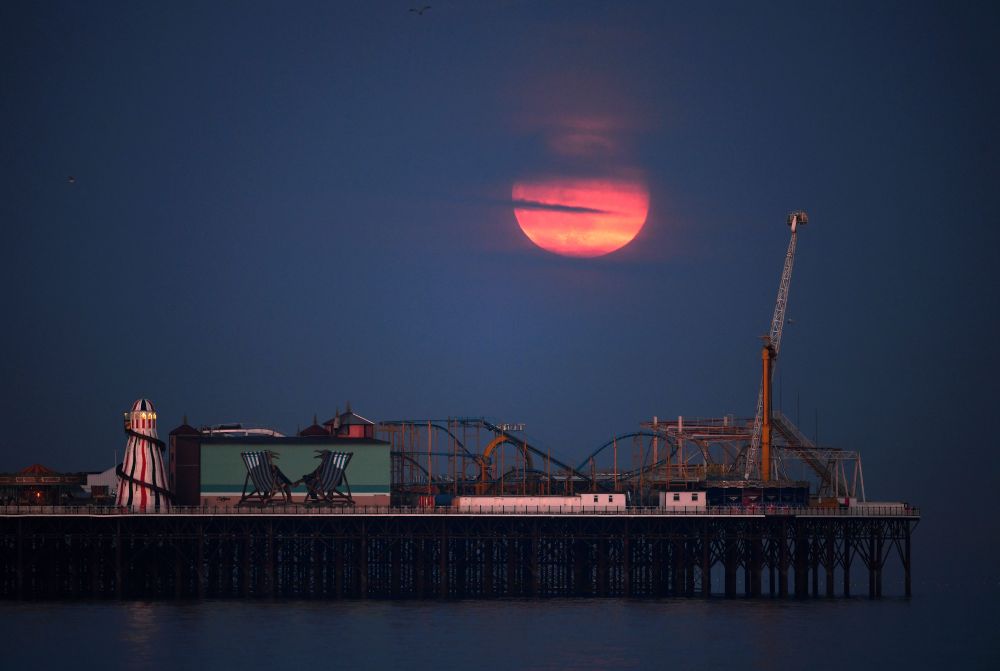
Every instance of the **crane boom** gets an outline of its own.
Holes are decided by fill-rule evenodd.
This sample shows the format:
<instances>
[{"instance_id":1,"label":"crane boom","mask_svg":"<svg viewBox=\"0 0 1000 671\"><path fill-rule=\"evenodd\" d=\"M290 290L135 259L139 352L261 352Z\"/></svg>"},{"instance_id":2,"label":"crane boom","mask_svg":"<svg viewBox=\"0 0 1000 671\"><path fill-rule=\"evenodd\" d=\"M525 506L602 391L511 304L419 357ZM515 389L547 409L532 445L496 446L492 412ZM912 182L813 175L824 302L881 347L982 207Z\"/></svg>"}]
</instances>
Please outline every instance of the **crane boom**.
<instances>
[{"instance_id":1,"label":"crane boom","mask_svg":"<svg viewBox=\"0 0 1000 671\"><path fill-rule=\"evenodd\" d=\"M788 215L787 223L791 230L791 236L787 250L768 337L775 357L779 354L784 324L797 241L797 228L808 223L808 216L801 210ZM743 478L749 480L760 451L764 409L764 380L762 380L759 390L753 430L750 447L745 460ZM761 465L762 471L771 467L769 465Z\"/></svg>"}]
</instances>

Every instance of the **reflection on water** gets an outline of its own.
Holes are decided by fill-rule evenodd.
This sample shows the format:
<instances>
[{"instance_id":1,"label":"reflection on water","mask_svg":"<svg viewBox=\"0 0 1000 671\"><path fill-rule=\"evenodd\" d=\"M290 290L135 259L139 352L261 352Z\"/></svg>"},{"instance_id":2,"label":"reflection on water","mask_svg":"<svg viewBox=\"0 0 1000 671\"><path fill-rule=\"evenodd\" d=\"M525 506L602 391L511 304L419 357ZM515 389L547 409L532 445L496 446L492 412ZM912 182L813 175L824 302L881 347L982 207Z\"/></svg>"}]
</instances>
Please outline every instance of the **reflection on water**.
<instances>
[{"instance_id":1,"label":"reflection on water","mask_svg":"<svg viewBox=\"0 0 1000 671\"><path fill-rule=\"evenodd\" d=\"M759 600L520 600L449 602L281 602L275 601L0 603L5 668L66 668L94 662L107 669L189 669L194 659L206 668L257 668L271 659L286 665L314 665L321 659L337 659L337 666L430 669L651 669L671 667L775 669L807 666L811 669L991 668L1000 650L993 628L999 611L992 594L973 596L929 596L873 602L863 599L802 602Z\"/></svg>"},{"instance_id":2,"label":"reflection on water","mask_svg":"<svg viewBox=\"0 0 1000 671\"><path fill-rule=\"evenodd\" d=\"M124 658L130 661L130 666L134 668L148 668L154 661L153 651L160 636L156 606L147 602L129 602L122 605L125 622L120 633L120 639Z\"/></svg>"}]
</instances>

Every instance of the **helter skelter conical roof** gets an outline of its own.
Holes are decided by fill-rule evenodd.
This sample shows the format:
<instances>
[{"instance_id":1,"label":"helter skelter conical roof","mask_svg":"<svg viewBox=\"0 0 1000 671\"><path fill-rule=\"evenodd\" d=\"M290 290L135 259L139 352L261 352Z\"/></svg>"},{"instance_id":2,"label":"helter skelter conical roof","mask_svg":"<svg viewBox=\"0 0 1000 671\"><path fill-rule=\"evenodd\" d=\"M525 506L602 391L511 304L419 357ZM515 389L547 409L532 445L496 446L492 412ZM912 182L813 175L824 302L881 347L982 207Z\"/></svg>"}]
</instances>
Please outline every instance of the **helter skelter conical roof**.
<instances>
[{"instance_id":1,"label":"helter skelter conical roof","mask_svg":"<svg viewBox=\"0 0 1000 671\"><path fill-rule=\"evenodd\" d=\"M155 408L150 400L145 398L142 398L135 401L131 409L133 412L140 411L144 411L155 412Z\"/></svg>"}]
</instances>

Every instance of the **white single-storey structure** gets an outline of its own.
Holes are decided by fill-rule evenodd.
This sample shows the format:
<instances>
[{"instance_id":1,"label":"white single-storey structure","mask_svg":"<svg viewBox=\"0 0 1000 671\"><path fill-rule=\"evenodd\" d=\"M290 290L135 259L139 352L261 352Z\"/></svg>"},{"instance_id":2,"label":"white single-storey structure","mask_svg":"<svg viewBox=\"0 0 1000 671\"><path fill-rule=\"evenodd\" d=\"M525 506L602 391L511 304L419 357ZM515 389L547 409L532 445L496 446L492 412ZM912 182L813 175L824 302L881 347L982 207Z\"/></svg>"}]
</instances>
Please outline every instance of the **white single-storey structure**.
<instances>
[{"instance_id":1,"label":"white single-storey structure","mask_svg":"<svg viewBox=\"0 0 1000 671\"><path fill-rule=\"evenodd\" d=\"M707 499L706 492L702 491L665 491L659 493L659 507L671 510L704 510L707 506Z\"/></svg>"}]
</instances>

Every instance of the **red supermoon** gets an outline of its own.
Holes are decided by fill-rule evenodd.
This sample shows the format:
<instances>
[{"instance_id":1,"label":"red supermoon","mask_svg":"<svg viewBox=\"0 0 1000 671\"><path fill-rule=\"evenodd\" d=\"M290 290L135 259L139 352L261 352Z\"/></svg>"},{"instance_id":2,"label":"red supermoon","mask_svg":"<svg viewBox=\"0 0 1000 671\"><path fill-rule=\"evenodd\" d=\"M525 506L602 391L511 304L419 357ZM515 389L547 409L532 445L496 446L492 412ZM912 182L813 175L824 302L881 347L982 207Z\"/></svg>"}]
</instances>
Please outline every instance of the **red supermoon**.
<instances>
[{"instance_id":1,"label":"red supermoon","mask_svg":"<svg viewBox=\"0 0 1000 671\"><path fill-rule=\"evenodd\" d=\"M630 180L549 178L515 183L512 190L515 217L526 236L539 247L561 255L576 257L594 257L604 255L621 248L633 240L645 223L648 211L649 193L645 186L639 182Z\"/></svg>"}]
</instances>

